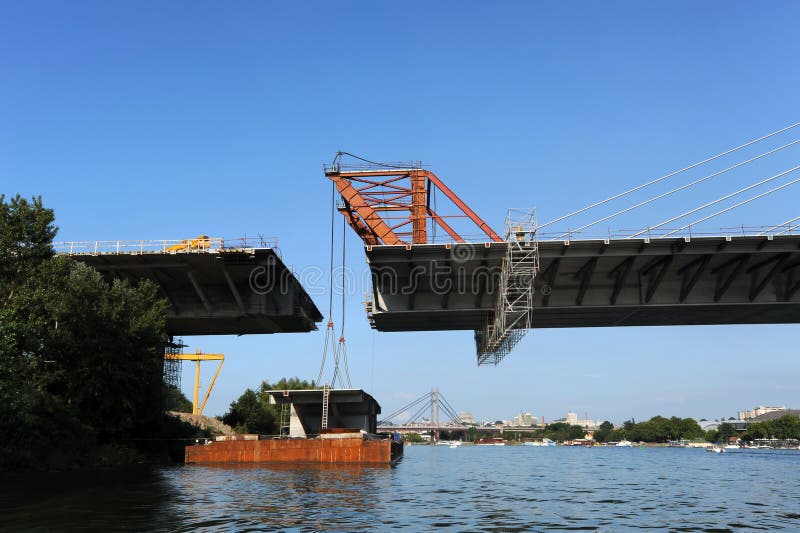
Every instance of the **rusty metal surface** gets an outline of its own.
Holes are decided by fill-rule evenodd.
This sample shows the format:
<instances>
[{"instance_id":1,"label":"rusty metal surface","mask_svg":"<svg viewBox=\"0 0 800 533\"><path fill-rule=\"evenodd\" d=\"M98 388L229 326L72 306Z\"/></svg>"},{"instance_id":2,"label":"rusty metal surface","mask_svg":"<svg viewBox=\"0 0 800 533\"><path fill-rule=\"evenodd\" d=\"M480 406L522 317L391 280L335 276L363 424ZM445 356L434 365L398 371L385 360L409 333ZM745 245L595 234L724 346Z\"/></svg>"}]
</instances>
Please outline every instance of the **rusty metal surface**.
<instances>
[{"instance_id":1,"label":"rusty metal surface","mask_svg":"<svg viewBox=\"0 0 800 533\"><path fill-rule=\"evenodd\" d=\"M274 439L270 440L214 442L210 444L189 446L185 447L185 463L250 463L267 462L290 463L365 463L388 464L393 460L392 453L402 454L402 446L393 448L391 440L338 439L334 440L312 439Z\"/></svg>"}]
</instances>

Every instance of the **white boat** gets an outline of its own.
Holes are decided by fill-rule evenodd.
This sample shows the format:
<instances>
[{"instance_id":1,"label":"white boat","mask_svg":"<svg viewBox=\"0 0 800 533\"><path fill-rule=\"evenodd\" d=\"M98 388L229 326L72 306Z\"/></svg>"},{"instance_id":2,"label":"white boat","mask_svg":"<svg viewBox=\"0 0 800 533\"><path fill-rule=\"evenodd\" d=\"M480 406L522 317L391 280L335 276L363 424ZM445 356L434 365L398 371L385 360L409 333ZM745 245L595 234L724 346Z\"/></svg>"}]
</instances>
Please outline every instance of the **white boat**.
<instances>
[{"instance_id":1,"label":"white boat","mask_svg":"<svg viewBox=\"0 0 800 533\"><path fill-rule=\"evenodd\" d=\"M437 445L446 446L453 448L457 447L463 444L463 442L462 441L450 440L441 440L437 442Z\"/></svg>"},{"instance_id":2,"label":"white boat","mask_svg":"<svg viewBox=\"0 0 800 533\"><path fill-rule=\"evenodd\" d=\"M634 444L630 441L626 440L621 440L623 441L620 441L614 446L619 447L632 447L633 445Z\"/></svg>"},{"instance_id":3,"label":"white boat","mask_svg":"<svg viewBox=\"0 0 800 533\"><path fill-rule=\"evenodd\" d=\"M717 453L721 453L725 452L725 448L718 446L710 446L706 448L707 453L708 452Z\"/></svg>"},{"instance_id":4,"label":"white boat","mask_svg":"<svg viewBox=\"0 0 800 533\"><path fill-rule=\"evenodd\" d=\"M724 445L724 450L736 450L740 449L740 446L736 444L729 444L725 446Z\"/></svg>"}]
</instances>

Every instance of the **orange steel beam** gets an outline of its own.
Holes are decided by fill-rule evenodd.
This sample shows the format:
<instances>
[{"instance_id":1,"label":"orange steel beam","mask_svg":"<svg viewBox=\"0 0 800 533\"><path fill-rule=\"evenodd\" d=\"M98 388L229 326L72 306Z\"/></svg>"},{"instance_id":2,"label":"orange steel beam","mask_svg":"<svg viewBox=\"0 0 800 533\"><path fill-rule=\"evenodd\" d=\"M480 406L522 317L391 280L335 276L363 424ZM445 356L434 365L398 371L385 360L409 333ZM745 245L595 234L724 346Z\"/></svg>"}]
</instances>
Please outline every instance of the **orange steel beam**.
<instances>
[{"instance_id":1,"label":"orange steel beam","mask_svg":"<svg viewBox=\"0 0 800 533\"><path fill-rule=\"evenodd\" d=\"M349 181L340 177L331 177L344 201L351 206L373 233L385 244L403 244L400 240L381 218L374 209L367 204L362 196Z\"/></svg>"},{"instance_id":2,"label":"orange steel beam","mask_svg":"<svg viewBox=\"0 0 800 533\"><path fill-rule=\"evenodd\" d=\"M429 214L436 222L439 225L458 243L463 243L464 241L452 228L449 224L446 223L442 217L441 217L435 212L429 208L427 210Z\"/></svg>"},{"instance_id":3,"label":"orange steel beam","mask_svg":"<svg viewBox=\"0 0 800 533\"><path fill-rule=\"evenodd\" d=\"M480 228L495 242L502 242L502 239L493 230L452 191L434 174L426 171L427 177Z\"/></svg>"},{"instance_id":4,"label":"orange steel beam","mask_svg":"<svg viewBox=\"0 0 800 533\"><path fill-rule=\"evenodd\" d=\"M501 237L433 173L420 168L389 168L378 170L342 170L337 167L326 172L326 176L333 181L344 201L344 207L339 208L349 224L367 245L382 244L388 245L407 244L403 239L407 238L408 232L396 233L395 229L411 223L411 241L415 244L427 244L428 232L428 220L442 227L456 242L463 243L464 239L439 215L430 208L431 187L436 186L451 201L493 241L502 242ZM390 226L380 213L386 211L409 211L409 217L401 219L400 223ZM407 178L410 182L410 188L398 183ZM387 178L382 181L373 178Z\"/></svg>"},{"instance_id":5,"label":"orange steel beam","mask_svg":"<svg viewBox=\"0 0 800 533\"><path fill-rule=\"evenodd\" d=\"M427 243L426 188L426 177L423 171L413 171L410 176L412 187L411 219L412 223L412 243Z\"/></svg>"}]
</instances>

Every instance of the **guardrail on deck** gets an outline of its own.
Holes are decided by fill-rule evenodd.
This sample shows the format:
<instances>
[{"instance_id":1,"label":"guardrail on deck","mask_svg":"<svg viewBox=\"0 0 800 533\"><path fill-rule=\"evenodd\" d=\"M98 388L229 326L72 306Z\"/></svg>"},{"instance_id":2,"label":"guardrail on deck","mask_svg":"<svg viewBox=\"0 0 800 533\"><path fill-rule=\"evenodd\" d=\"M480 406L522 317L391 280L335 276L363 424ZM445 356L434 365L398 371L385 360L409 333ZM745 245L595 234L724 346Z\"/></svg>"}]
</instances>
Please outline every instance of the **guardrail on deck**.
<instances>
[{"instance_id":1,"label":"guardrail on deck","mask_svg":"<svg viewBox=\"0 0 800 533\"><path fill-rule=\"evenodd\" d=\"M215 238L173 239L153 240L117 240L95 241L66 241L53 243L53 248L56 253L70 255L132 254L159 253L206 253L236 249L270 248L278 251L277 238L266 238L258 236L231 239Z\"/></svg>"}]
</instances>

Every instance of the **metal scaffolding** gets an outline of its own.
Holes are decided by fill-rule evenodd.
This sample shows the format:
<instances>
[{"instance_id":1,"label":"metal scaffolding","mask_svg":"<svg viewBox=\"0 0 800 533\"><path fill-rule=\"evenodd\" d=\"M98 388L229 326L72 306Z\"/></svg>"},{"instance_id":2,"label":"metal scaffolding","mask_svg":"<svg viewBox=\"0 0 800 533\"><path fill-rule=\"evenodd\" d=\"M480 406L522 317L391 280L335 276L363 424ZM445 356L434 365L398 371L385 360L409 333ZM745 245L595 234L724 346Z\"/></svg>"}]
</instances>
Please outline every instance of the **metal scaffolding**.
<instances>
[{"instance_id":1,"label":"metal scaffolding","mask_svg":"<svg viewBox=\"0 0 800 533\"><path fill-rule=\"evenodd\" d=\"M165 355L163 363L163 379L165 388L164 401L164 410L176 410L181 384L181 372L182 368L181 361L175 357L186 347L180 339L177 340L168 342L165 348Z\"/></svg>"},{"instance_id":2,"label":"metal scaffolding","mask_svg":"<svg viewBox=\"0 0 800 533\"><path fill-rule=\"evenodd\" d=\"M535 210L510 209L507 213L505 224L505 239L508 244L506 254L503 260L499 284L495 296L494 311L487 321L483 330L477 330L475 335L478 365L498 364L525 335L531 327L531 318L533 309L534 281L539 269L538 247L535 233L536 229Z\"/></svg>"}]
</instances>

